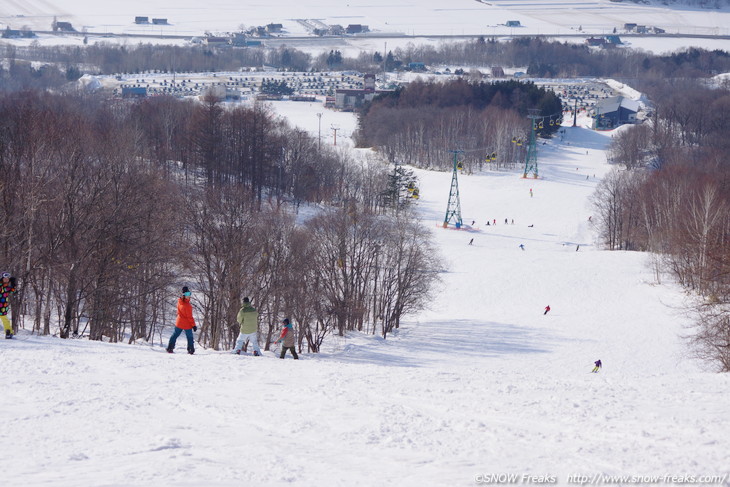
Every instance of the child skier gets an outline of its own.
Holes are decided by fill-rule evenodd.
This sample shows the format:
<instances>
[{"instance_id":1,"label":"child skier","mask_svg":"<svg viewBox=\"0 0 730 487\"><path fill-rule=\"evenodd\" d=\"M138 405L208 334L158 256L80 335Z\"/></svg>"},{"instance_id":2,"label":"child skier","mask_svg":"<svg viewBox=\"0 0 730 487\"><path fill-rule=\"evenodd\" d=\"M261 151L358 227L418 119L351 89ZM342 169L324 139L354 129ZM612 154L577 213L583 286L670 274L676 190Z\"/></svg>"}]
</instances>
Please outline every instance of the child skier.
<instances>
[{"instance_id":1,"label":"child skier","mask_svg":"<svg viewBox=\"0 0 730 487\"><path fill-rule=\"evenodd\" d=\"M10 321L7 316L10 306L9 300L11 295L16 294L16 279L8 272L3 272L1 276L0 287L0 320L2 323L5 330L5 339L13 339L13 329Z\"/></svg>"},{"instance_id":2,"label":"child skier","mask_svg":"<svg viewBox=\"0 0 730 487\"><path fill-rule=\"evenodd\" d=\"M182 295L178 300L177 309L178 313L174 332L170 338L168 346L166 350L169 353L173 353L176 341L180 334L184 331L187 339L187 352L192 355L195 352L193 331L197 331L197 327L194 320L192 312L192 306L190 302L191 291L185 285L182 289Z\"/></svg>"},{"instance_id":3,"label":"child skier","mask_svg":"<svg viewBox=\"0 0 730 487\"><path fill-rule=\"evenodd\" d=\"M594 362L595 366L592 371L592 373L596 373L602 368L602 364L600 359Z\"/></svg>"},{"instance_id":4,"label":"child skier","mask_svg":"<svg viewBox=\"0 0 730 487\"><path fill-rule=\"evenodd\" d=\"M299 359L295 349L295 333L289 319L285 318L282 322L284 327L279 338L275 343L277 344L283 342L282 349L280 355L280 359L284 359L287 350L290 350L294 359Z\"/></svg>"}]
</instances>

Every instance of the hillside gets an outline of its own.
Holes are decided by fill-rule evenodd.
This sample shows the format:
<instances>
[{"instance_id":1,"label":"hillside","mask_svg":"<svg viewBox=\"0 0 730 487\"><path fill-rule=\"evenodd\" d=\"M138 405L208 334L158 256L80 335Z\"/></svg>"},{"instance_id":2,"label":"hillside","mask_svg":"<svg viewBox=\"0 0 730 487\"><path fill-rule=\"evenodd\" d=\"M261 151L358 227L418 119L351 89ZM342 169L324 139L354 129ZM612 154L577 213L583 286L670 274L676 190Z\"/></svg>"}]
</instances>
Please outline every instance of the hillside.
<instances>
[{"instance_id":1,"label":"hillside","mask_svg":"<svg viewBox=\"0 0 730 487\"><path fill-rule=\"evenodd\" d=\"M730 376L705 372L688 356L681 337L688 322L681 312L684 294L673 284L656 285L643 253L602 251L595 244L588 199L607 168L604 150L611 134L566 126L567 136L539 147L541 180L521 179L516 172L488 172L460 178L464 222L476 221L470 232L441 229L451 174L419 171L421 194L418 209L423 225L432 231L448 267L429 310L414 316L386 341L370 336L331 337L325 353L280 361L270 353L260 358L201 349L194 355L165 353L161 344L134 346L31 336L21 331L18 340L0 342L0 365L6 373L1 412L0 449L12 456L3 466L3 484L14 486L232 486L236 485L373 486L468 486L484 482L484 476L506 474L544 476L563 486L575 475L721 476L713 485L728 485ZM296 105L294 118L310 131L317 131L317 118ZM605 366L599 374L589 373L598 358ZM276 109L285 116L291 104L281 104ZM339 118L345 133L348 121ZM520 476L520 483L536 483Z\"/></svg>"}]
</instances>

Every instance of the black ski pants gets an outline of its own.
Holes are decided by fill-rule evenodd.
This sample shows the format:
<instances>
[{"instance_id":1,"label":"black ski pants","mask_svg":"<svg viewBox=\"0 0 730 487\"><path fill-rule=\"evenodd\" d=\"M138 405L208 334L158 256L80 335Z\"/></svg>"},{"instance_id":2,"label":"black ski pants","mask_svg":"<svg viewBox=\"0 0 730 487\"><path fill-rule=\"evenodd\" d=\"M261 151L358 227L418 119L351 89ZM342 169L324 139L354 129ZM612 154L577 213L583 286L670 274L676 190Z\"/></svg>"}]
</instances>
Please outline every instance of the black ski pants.
<instances>
[{"instance_id":1,"label":"black ski pants","mask_svg":"<svg viewBox=\"0 0 730 487\"><path fill-rule=\"evenodd\" d=\"M295 347L282 347L280 355L280 359L284 359L287 350L290 350L292 355L294 359L298 359L298 356Z\"/></svg>"}]
</instances>

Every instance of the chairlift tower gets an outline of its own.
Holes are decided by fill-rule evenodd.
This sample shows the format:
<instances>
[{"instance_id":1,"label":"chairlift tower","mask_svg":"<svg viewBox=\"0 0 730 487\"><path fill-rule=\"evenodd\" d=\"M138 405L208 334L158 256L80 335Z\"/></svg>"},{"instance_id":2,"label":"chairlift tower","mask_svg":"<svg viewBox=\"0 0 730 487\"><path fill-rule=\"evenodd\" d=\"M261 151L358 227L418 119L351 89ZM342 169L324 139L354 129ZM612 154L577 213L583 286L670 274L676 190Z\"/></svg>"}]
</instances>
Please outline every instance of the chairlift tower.
<instances>
[{"instance_id":1,"label":"chairlift tower","mask_svg":"<svg viewBox=\"0 0 730 487\"><path fill-rule=\"evenodd\" d=\"M525 161L525 166L523 176L523 178L527 178L529 173L532 173L534 179L538 179L538 173L537 151L536 136L536 120L542 118L539 114L539 109L529 109L529 114L528 116L531 120L531 130L529 143Z\"/></svg>"},{"instance_id":2,"label":"chairlift tower","mask_svg":"<svg viewBox=\"0 0 730 487\"><path fill-rule=\"evenodd\" d=\"M442 227L447 228L449 223L453 221L457 229L461 228L462 224L460 201L458 183L458 171L457 167L458 161L458 154L464 152L460 150L452 150L453 155L453 168L452 179L447 209L445 219Z\"/></svg>"}]
</instances>

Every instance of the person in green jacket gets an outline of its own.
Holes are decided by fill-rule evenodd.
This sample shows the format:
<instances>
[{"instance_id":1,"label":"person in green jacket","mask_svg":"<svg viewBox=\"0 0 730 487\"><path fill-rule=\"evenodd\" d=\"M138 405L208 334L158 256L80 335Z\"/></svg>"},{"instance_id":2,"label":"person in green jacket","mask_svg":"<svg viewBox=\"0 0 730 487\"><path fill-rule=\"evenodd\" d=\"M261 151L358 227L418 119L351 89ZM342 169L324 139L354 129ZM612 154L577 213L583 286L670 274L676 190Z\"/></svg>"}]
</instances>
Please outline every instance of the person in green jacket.
<instances>
[{"instance_id":1,"label":"person in green jacket","mask_svg":"<svg viewBox=\"0 0 730 487\"><path fill-rule=\"evenodd\" d=\"M251 305L249 298L245 296L242 306L237 315L237 321L240 326L239 335L238 335L233 353L237 354L241 354L244 343L248 340L254 348L254 355L258 357L262 355L258 342L257 333L258 335L258 313L255 308Z\"/></svg>"}]
</instances>

